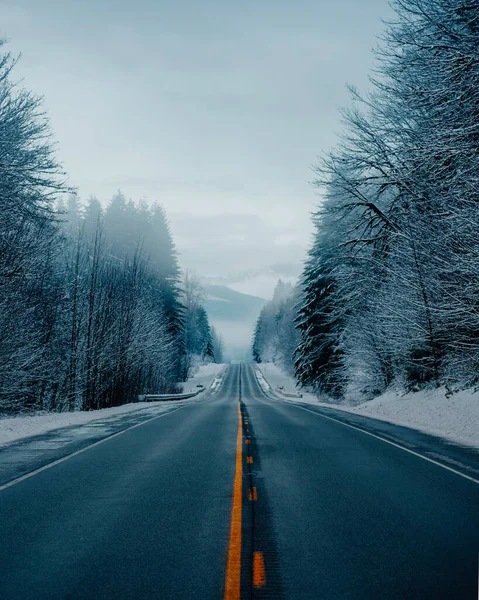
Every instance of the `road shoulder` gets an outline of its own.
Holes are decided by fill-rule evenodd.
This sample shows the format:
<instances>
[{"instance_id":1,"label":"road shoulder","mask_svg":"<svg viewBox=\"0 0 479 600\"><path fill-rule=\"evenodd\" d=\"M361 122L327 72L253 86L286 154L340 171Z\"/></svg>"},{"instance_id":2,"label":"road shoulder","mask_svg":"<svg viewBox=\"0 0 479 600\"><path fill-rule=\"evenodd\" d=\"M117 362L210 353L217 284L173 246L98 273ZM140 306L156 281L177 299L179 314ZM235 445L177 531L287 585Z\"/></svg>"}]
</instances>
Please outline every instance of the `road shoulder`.
<instances>
[{"instance_id":1,"label":"road shoulder","mask_svg":"<svg viewBox=\"0 0 479 600\"><path fill-rule=\"evenodd\" d=\"M351 427L358 429L401 447L406 450L417 454L465 476L479 482L479 449L461 444L420 430L348 411L309 402L302 402L300 398L292 399L282 396L275 392L268 381L269 389L265 389L265 385L260 385L263 394L270 399L290 404L317 414L321 417L329 418Z\"/></svg>"}]
</instances>

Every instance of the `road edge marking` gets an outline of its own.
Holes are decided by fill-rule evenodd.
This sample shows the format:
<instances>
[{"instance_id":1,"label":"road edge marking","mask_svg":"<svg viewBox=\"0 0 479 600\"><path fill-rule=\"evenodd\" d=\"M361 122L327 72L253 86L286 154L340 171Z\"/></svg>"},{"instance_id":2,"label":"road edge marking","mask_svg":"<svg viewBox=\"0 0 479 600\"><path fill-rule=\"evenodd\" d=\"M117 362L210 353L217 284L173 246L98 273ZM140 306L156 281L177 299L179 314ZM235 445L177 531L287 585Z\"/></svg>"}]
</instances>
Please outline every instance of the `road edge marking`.
<instances>
[{"instance_id":1,"label":"road edge marking","mask_svg":"<svg viewBox=\"0 0 479 600\"><path fill-rule=\"evenodd\" d=\"M436 465L478 485L479 485L479 480L457 470L442 463L405 447L380 436L372 433L360 427L349 424L319 412L312 410L300 405L301 401L293 401L282 398L276 395L272 392L272 396L268 396L261 387L257 379L254 366L252 368L258 388L264 397L269 400L277 400L284 403L306 411L316 415L361 432L391 445L416 456L426 461Z\"/></svg>"},{"instance_id":2,"label":"road edge marking","mask_svg":"<svg viewBox=\"0 0 479 600\"><path fill-rule=\"evenodd\" d=\"M189 405L185 405L166 412L141 422L110 435L79 450L69 454L61 458L12 480L4 484L0 485L0 492L51 468L72 458L88 450L113 439L131 430L146 424L157 419L164 417L187 407Z\"/></svg>"},{"instance_id":3,"label":"road edge marking","mask_svg":"<svg viewBox=\"0 0 479 600\"><path fill-rule=\"evenodd\" d=\"M308 412L350 428L354 429L393 446L438 466L464 478L478 485L479 485L479 480L476 479L442 463L407 448L399 444L361 428L328 416L321 413L296 404L289 401L284 401L286 403Z\"/></svg>"},{"instance_id":4,"label":"road edge marking","mask_svg":"<svg viewBox=\"0 0 479 600\"><path fill-rule=\"evenodd\" d=\"M234 481L229 540L227 558L227 564L225 580L224 600L240 600L241 586L241 555L242 533L242 418L239 402L238 404L238 427L236 451L235 476Z\"/></svg>"}]
</instances>

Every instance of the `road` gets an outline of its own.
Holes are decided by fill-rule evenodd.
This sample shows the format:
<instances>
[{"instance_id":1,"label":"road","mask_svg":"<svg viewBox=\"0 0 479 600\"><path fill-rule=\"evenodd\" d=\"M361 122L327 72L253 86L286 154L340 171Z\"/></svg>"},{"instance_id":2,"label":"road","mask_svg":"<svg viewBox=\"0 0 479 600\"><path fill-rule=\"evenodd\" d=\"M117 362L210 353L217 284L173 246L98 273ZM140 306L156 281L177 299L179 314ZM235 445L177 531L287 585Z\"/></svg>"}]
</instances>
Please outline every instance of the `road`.
<instances>
[{"instance_id":1,"label":"road","mask_svg":"<svg viewBox=\"0 0 479 600\"><path fill-rule=\"evenodd\" d=\"M259 387L250 365L231 365L219 392L148 420L41 469L5 487L0 485L0 596L1 600L56 599L277 599L477 599L477 553L479 546L479 486L472 475L462 476L460 468L451 470L404 448L321 414L313 409L268 398Z\"/></svg>"}]
</instances>

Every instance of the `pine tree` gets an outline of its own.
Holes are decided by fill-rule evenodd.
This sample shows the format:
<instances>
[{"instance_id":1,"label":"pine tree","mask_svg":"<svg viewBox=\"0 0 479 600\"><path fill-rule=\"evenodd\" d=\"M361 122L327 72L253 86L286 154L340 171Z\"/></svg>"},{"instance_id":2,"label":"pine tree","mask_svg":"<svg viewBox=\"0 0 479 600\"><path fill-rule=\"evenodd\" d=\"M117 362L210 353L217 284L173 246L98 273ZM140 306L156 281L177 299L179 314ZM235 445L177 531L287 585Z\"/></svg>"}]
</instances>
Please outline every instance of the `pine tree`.
<instances>
[{"instance_id":1,"label":"pine tree","mask_svg":"<svg viewBox=\"0 0 479 600\"><path fill-rule=\"evenodd\" d=\"M181 302L181 281L176 250L171 233L164 211L159 205L155 204L152 209L152 231L153 239L145 242L145 247L152 259L152 263L162 282L161 289L162 302L167 318L167 330L175 341L175 358L179 378L182 372L182 363L185 355L184 332L184 307Z\"/></svg>"},{"instance_id":2,"label":"pine tree","mask_svg":"<svg viewBox=\"0 0 479 600\"><path fill-rule=\"evenodd\" d=\"M274 362L288 372L293 373L293 357L298 341L298 333L295 326L297 295L297 290L290 284L279 280L275 288L272 299L262 309L255 326L252 344L252 354L255 362Z\"/></svg>"},{"instance_id":3,"label":"pine tree","mask_svg":"<svg viewBox=\"0 0 479 600\"><path fill-rule=\"evenodd\" d=\"M297 323L300 334L300 340L295 355L295 374L301 386L309 386L321 393L337 398L341 396L345 388L343 354L340 342L344 327L344 322L337 309L340 304L338 285L335 278L335 264L321 229L323 223L320 215L316 215L316 238L306 263L301 283L302 287L302 302L298 312Z\"/></svg>"}]
</instances>

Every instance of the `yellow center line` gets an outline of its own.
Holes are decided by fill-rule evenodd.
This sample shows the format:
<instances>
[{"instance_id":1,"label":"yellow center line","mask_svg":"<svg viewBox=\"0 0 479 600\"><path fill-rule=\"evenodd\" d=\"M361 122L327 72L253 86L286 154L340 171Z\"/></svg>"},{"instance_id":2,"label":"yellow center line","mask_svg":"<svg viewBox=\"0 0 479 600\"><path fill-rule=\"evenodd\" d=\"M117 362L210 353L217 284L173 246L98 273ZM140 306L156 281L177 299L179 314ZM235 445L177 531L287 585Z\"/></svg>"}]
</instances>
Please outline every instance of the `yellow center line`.
<instances>
[{"instance_id":1,"label":"yellow center line","mask_svg":"<svg viewBox=\"0 0 479 600\"><path fill-rule=\"evenodd\" d=\"M266 582L265 570L263 552L254 552L253 561L253 584L254 588L259 588L264 586Z\"/></svg>"},{"instance_id":2,"label":"yellow center line","mask_svg":"<svg viewBox=\"0 0 479 600\"><path fill-rule=\"evenodd\" d=\"M234 483L233 498L230 527L225 584L224 600L240 600L241 550L242 516L242 422L240 408L238 403L238 427L236 457L236 467Z\"/></svg>"}]
</instances>

